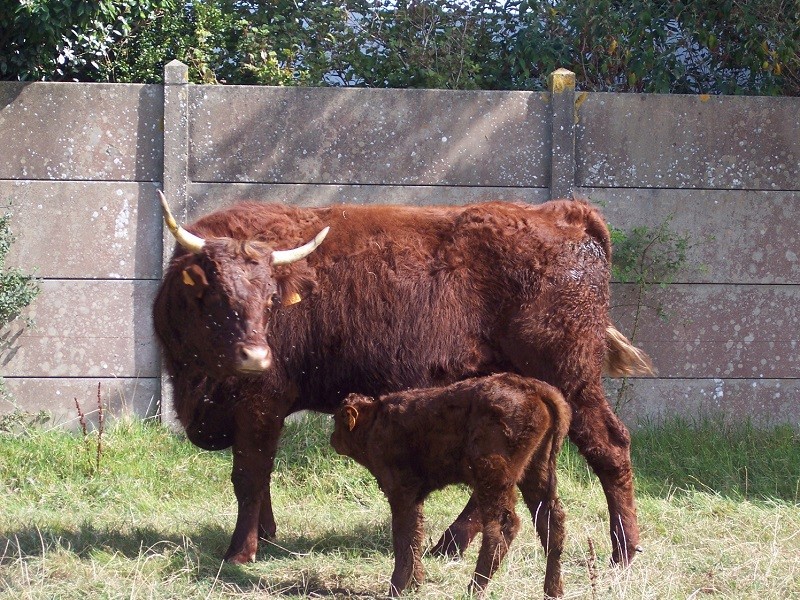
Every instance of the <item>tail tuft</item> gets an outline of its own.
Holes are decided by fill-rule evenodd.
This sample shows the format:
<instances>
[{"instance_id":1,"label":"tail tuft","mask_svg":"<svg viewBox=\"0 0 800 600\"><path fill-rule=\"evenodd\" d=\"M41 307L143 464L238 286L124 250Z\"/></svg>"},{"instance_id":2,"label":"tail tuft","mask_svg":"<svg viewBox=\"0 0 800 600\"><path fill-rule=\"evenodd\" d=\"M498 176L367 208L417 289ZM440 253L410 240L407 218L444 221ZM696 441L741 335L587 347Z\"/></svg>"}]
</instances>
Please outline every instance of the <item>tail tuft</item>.
<instances>
[{"instance_id":1,"label":"tail tuft","mask_svg":"<svg viewBox=\"0 0 800 600\"><path fill-rule=\"evenodd\" d=\"M611 377L626 377L636 375L655 375L656 371L649 356L641 350L637 348L619 331L613 325L609 324L606 329L606 339L607 349L604 364L604 372Z\"/></svg>"}]
</instances>

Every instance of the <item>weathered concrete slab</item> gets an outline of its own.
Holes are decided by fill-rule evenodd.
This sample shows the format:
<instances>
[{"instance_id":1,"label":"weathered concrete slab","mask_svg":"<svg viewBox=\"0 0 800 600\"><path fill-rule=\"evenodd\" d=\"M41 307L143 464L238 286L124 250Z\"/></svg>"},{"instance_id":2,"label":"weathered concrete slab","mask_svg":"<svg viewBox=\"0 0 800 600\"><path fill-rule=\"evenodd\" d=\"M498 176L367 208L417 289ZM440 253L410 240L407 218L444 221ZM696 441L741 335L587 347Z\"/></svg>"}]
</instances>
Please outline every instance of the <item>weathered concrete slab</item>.
<instances>
[{"instance_id":1,"label":"weathered concrete slab","mask_svg":"<svg viewBox=\"0 0 800 600\"><path fill-rule=\"evenodd\" d=\"M153 336L150 312L158 281L139 281L45 280L42 284L42 293L25 312L35 320L35 327L24 329L20 334L18 322L12 323L9 330L0 331L0 371L4 377L158 377L158 352Z\"/></svg>"},{"instance_id":2,"label":"weathered concrete slab","mask_svg":"<svg viewBox=\"0 0 800 600\"><path fill-rule=\"evenodd\" d=\"M0 181L0 203L11 202L12 230L16 238L8 258L8 266L20 266L28 273L35 268L37 276L47 278L86 278L151 279L160 277L161 216L154 185L149 183L18 181Z\"/></svg>"},{"instance_id":3,"label":"weathered concrete slab","mask_svg":"<svg viewBox=\"0 0 800 600\"><path fill-rule=\"evenodd\" d=\"M578 185L584 187L629 187L794 190L800 189L800 99L795 98L598 93L580 95L578 112L579 118L576 147Z\"/></svg>"},{"instance_id":4,"label":"weathered concrete slab","mask_svg":"<svg viewBox=\"0 0 800 600\"><path fill-rule=\"evenodd\" d=\"M105 417L111 419L132 415L143 418L155 416L158 403L159 380L154 378L5 378L5 385L11 396L11 400L0 399L0 414L12 412L17 409L33 414L44 411L51 415L51 425L63 426L72 429L80 429L79 419L75 402L76 398L91 427L97 427L98 415L97 401L98 383Z\"/></svg>"},{"instance_id":5,"label":"weathered concrete slab","mask_svg":"<svg viewBox=\"0 0 800 600\"><path fill-rule=\"evenodd\" d=\"M294 205L315 207L341 203L371 204L455 205L496 200L519 201L540 204L548 199L547 188L405 186L282 184L196 184L190 184L189 216L193 219L238 201L251 200L288 203Z\"/></svg>"},{"instance_id":6,"label":"weathered concrete slab","mask_svg":"<svg viewBox=\"0 0 800 600\"><path fill-rule=\"evenodd\" d=\"M636 226L646 226L657 231L668 218L670 230L689 239L686 266L674 280L681 282L749 284L800 284L800 236L797 225L800 220L800 192L775 192L728 190L607 189L599 188L582 188L578 194L600 205L607 220L618 228L628 230Z\"/></svg>"},{"instance_id":7,"label":"weathered concrete slab","mask_svg":"<svg viewBox=\"0 0 800 600\"><path fill-rule=\"evenodd\" d=\"M20 211L13 224L20 238L12 249L11 264L39 268L45 290L32 309L38 329L0 332L0 372L20 400L56 406L63 420L75 419L73 397L92 409L98 382L145 414L158 391L158 352L152 336L150 308L158 282L162 224L153 192L158 181L189 190L189 203L174 198L180 217L194 218L242 198L320 207L336 202L454 204L496 199L546 201L555 139L549 95L529 92L457 92L422 90L355 90L182 85L181 89L170 125L172 168L162 168L164 96L162 86L0 83L0 205L10 199ZM649 416L719 411L764 422L798 422L798 307L800 300L797 223L800 212L800 101L796 98L750 98L600 94L577 94L576 185L601 204L609 221L622 229L635 225L658 226L673 213L672 230L690 235L689 265L672 285L646 299L648 306L662 302L669 318L662 321L646 307L636 342L653 355L662 378L635 380L637 413ZM614 321L628 334L632 325L631 307L614 308ZM615 285L614 303L631 304L631 287Z\"/></svg>"},{"instance_id":8,"label":"weathered concrete slab","mask_svg":"<svg viewBox=\"0 0 800 600\"><path fill-rule=\"evenodd\" d=\"M800 355L798 351L800 332L800 285L751 286L700 284L690 285L674 284L662 289L655 285L646 297L635 339L635 343L650 354L662 378L716 377L721 378L800 378ZM627 335L631 335L636 299L635 285L614 284L612 317L618 327ZM652 307L662 305L667 317L661 319Z\"/></svg>"},{"instance_id":9,"label":"weathered concrete slab","mask_svg":"<svg viewBox=\"0 0 800 600\"><path fill-rule=\"evenodd\" d=\"M156 181L161 180L163 136L163 88L159 85L115 84L26 83L0 82L0 137L3 141L3 150L0 154L0 179L116 180L123 181Z\"/></svg>"},{"instance_id":10,"label":"weathered concrete slab","mask_svg":"<svg viewBox=\"0 0 800 600\"><path fill-rule=\"evenodd\" d=\"M527 92L461 92L430 90L400 90L215 86L190 86L191 139L190 180L197 182L240 182L336 184L513 186L538 187L549 185L549 110L546 94Z\"/></svg>"},{"instance_id":11,"label":"weathered concrete slab","mask_svg":"<svg viewBox=\"0 0 800 600\"><path fill-rule=\"evenodd\" d=\"M723 416L731 422L750 420L755 426L764 427L787 424L800 428L800 405L797 400L800 396L800 379L631 379L618 412L626 424L634 428L639 424L648 422L657 424L676 415L691 420ZM609 400L613 405L616 401L616 390L620 383L616 380L608 382Z\"/></svg>"}]
</instances>

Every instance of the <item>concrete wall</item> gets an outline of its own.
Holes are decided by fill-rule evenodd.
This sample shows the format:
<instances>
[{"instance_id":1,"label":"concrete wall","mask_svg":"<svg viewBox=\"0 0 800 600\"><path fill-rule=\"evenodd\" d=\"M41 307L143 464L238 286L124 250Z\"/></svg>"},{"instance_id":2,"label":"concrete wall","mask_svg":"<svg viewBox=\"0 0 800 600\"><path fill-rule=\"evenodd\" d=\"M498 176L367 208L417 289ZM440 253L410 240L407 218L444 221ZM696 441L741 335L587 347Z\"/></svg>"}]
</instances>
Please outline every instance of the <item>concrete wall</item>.
<instances>
[{"instance_id":1,"label":"concrete wall","mask_svg":"<svg viewBox=\"0 0 800 600\"><path fill-rule=\"evenodd\" d=\"M74 423L77 415L73 399L77 398L87 413L96 406L97 385L115 413L124 410L143 415L154 412L160 387L158 354L152 339L149 309L161 272L161 226L159 210L152 200L163 170L163 90L162 86L47 83L1 83L0 90L0 207L12 202L12 228L17 238L9 258L9 266L20 266L42 278L42 292L27 312L35 321L35 327L20 332L19 322L1 334L0 371L16 403L26 410L48 409L59 423ZM0 411L11 411L14 405L3 402Z\"/></svg>"},{"instance_id":2,"label":"concrete wall","mask_svg":"<svg viewBox=\"0 0 800 600\"><path fill-rule=\"evenodd\" d=\"M637 335L637 343L652 354L660 372L657 380L637 380L628 392L624 414L655 417L676 412L690 416L710 411L748 417L759 423L784 422L800 425L800 308L800 237L797 226L800 210L800 99L788 98L588 94L580 105L577 135L577 184L579 193L604 204L606 217L617 226L645 225L656 227L673 214L672 229L689 234L694 245L689 252L687 266L669 287L654 290L649 304L663 303L668 318L660 319L651 309ZM616 285L614 317L625 331L631 327L631 285Z\"/></svg>"},{"instance_id":3,"label":"concrete wall","mask_svg":"<svg viewBox=\"0 0 800 600\"><path fill-rule=\"evenodd\" d=\"M0 84L0 201L12 200L17 241L10 263L39 270L44 291L30 311L37 326L21 333L5 332L0 371L21 407L52 410L62 422L74 419L74 397L93 407L98 380L106 400L139 414L152 413L160 396L160 371L150 323L150 303L161 272L163 234L153 190L161 184L184 221L243 198L316 205L332 202L385 203L459 203L498 198L537 202L573 192L601 203L608 220L618 227L656 226L673 214L672 228L698 242L689 250L688 268L666 289L656 288L649 302L663 302L667 320L645 310L636 341L654 357L660 377L633 381L620 408L627 419L713 410L766 423L800 423L798 350L800 275L797 223L800 216L800 99L679 96L578 93L555 77L551 93L188 86L183 65L169 65L164 86L79 84ZM614 284L614 319L629 332L633 317L630 285Z\"/></svg>"}]
</instances>

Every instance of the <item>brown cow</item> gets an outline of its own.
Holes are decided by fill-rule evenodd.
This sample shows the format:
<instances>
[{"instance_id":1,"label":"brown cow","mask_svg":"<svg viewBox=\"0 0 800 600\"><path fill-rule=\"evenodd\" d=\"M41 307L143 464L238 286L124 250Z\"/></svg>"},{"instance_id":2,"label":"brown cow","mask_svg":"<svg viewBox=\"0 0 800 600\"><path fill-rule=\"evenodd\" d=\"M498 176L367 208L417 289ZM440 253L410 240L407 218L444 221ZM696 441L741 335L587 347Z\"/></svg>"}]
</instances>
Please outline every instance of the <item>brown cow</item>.
<instances>
[{"instance_id":1,"label":"brown cow","mask_svg":"<svg viewBox=\"0 0 800 600\"><path fill-rule=\"evenodd\" d=\"M517 485L532 516L547 558L544 592L546 597L560 597L563 593L560 562L564 544L564 514L556 492L556 457L569 428L570 408L556 388L537 380L505 373L459 382L443 388L418 389L386 395L377 399L352 393L335 414L331 444L337 452L353 458L373 473L391 505L395 565L389 593L396 596L411 583L422 583L421 547L423 536L423 501L431 492L454 483L466 483L473 488L481 523L482 542L469 593L482 593L502 561L521 524L515 510Z\"/></svg>"},{"instance_id":2,"label":"brown cow","mask_svg":"<svg viewBox=\"0 0 800 600\"><path fill-rule=\"evenodd\" d=\"M226 558L236 563L255 559L258 538L276 534L269 485L280 430L287 415L303 408L333 413L350 391L373 396L414 388L442 386L471 377L507 371L545 381L560 390L573 410L570 436L599 477L609 504L613 560L628 563L639 544L627 431L605 399L601 378L603 367L617 375L647 372L646 358L612 327L608 315L610 242L607 228L598 210L579 201L556 201L538 205L499 202L451 207L343 206L312 208L246 202L206 216L185 229L175 223L163 202L166 222L179 241L154 302L154 326L173 385L173 406L191 441L206 449L233 447L233 482L239 513ZM479 530L474 499L441 538L437 552L462 552ZM317 250L322 230L329 225L330 233Z\"/></svg>"}]
</instances>

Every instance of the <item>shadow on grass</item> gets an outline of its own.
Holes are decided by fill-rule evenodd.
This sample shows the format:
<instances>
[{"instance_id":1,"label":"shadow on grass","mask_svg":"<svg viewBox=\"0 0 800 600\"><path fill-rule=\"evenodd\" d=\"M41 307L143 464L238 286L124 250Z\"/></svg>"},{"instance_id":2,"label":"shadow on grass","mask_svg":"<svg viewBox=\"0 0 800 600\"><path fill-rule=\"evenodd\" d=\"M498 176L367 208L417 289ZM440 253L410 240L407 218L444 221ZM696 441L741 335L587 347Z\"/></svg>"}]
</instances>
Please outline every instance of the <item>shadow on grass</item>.
<instances>
[{"instance_id":1,"label":"shadow on grass","mask_svg":"<svg viewBox=\"0 0 800 600\"><path fill-rule=\"evenodd\" d=\"M342 555L356 561L377 555L391 555L391 541L382 529L366 525L353 527L347 534L329 530L315 537L300 536L272 541L260 540L256 563L242 566L221 562L232 532L221 527L204 525L184 535L167 535L153 528L133 528L127 531L116 531L90 524L84 524L75 528L48 528L27 527L14 531L0 531L0 565L40 558L55 552L67 552L79 560L108 562L122 558L130 563L132 570L137 562L161 557L165 562L167 571L173 573L190 569L194 579L230 586L234 589L255 590L283 596L361 598L375 598L375 592L328 586L320 574L306 562L298 562L296 578L287 578L284 573L273 576L258 569L258 563L316 556Z\"/></svg>"},{"instance_id":2,"label":"shadow on grass","mask_svg":"<svg viewBox=\"0 0 800 600\"><path fill-rule=\"evenodd\" d=\"M637 493L667 499L683 492L696 490L710 493L736 501L800 503L800 431L787 425L770 428L759 428L748 423L732 422L721 415L691 420L675 418L660 424L643 423L633 430L631 455L636 481ZM559 461L577 480L586 483L595 479L573 445L567 444Z\"/></svg>"}]
</instances>

